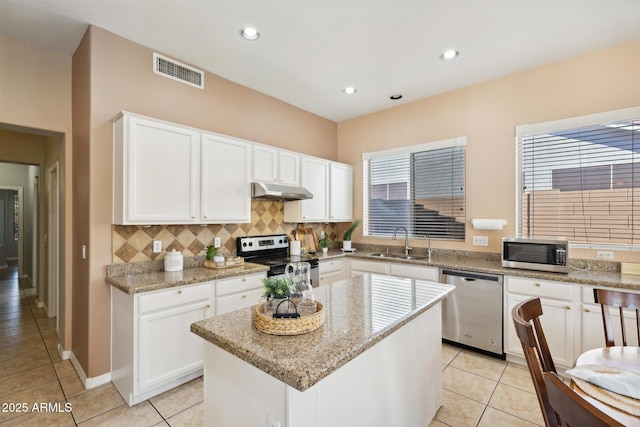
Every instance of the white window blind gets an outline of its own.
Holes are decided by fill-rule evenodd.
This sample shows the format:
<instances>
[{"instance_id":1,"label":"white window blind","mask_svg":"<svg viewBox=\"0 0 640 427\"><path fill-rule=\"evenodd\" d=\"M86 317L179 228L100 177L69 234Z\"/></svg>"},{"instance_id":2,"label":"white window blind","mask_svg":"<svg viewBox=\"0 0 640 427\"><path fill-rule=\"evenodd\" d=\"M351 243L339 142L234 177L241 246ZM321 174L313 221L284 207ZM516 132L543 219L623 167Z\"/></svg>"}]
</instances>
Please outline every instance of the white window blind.
<instances>
[{"instance_id":1,"label":"white window blind","mask_svg":"<svg viewBox=\"0 0 640 427\"><path fill-rule=\"evenodd\" d=\"M465 151L466 139L463 137L445 141L373 153L363 154L364 236L391 236L398 226L406 227L412 237L429 235L433 238L461 241L465 240Z\"/></svg>"},{"instance_id":2,"label":"white window blind","mask_svg":"<svg viewBox=\"0 0 640 427\"><path fill-rule=\"evenodd\" d=\"M640 246L640 138L640 112L637 108L603 115L597 115L574 119L582 123L578 126L570 126L573 120L554 122L548 126L518 129L520 163L518 221L519 236L534 238L568 238L573 244L591 246L613 246L631 248ZM615 120L609 120L617 115L626 118Z\"/></svg>"}]
</instances>

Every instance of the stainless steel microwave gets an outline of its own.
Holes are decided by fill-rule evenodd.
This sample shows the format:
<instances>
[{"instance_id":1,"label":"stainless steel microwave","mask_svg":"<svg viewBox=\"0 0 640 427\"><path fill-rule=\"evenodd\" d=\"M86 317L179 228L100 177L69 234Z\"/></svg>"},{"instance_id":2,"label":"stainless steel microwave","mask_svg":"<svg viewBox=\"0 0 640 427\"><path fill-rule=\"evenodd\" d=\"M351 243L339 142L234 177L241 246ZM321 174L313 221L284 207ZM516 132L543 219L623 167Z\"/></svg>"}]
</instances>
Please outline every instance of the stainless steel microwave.
<instances>
[{"instance_id":1,"label":"stainless steel microwave","mask_svg":"<svg viewBox=\"0 0 640 427\"><path fill-rule=\"evenodd\" d=\"M533 239L509 237L502 238L502 267L534 270L565 273L569 272L568 261L568 254L569 244L568 240L560 239Z\"/></svg>"}]
</instances>

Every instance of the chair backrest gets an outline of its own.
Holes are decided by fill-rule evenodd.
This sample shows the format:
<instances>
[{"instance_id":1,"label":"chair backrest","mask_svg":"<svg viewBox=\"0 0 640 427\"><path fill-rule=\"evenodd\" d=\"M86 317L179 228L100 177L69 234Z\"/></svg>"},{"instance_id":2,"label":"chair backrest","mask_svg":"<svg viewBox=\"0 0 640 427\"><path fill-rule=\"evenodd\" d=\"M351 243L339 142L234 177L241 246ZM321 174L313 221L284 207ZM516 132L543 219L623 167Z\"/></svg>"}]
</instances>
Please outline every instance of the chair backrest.
<instances>
[{"instance_id":1,"label":"chair backrest","mask_svg":"<svg viewBox=\"0 0 640 427\"><path fill-rule=\"evenodd\" d=\"M616 346L614 336L613 321L609 312L609 307L613 307L618 308L620 317L620 322L622 338L622 345L627 347L627 337L624 319L623 308L635 309L636 321L636 336L640 345L640 294L619 291L600 289L594 289L594 298L595 302L601 304L601 308L604 327L606 347Z\"/></svg>"},{"instance_id":2,"label":"chair backrest","mask_svg":"<svg viewBox=\"0 0 640 427\"><path fill-rule=\"evenodd\" d=\"M545 372L543 376L550 404L556 414L556 418L560 426L582 427L622 427L625 426L589 403L563 382L563 380L554 373L550 372Z\"/></svg>"},{"instance_id":3,"label":"chair backrest","mask_svg":"<svg viewBox=\"0 0 640 427\"><path fill-rule=\"evenodd\" d=\"M558 426L555 413L550 405L545 386L543 375L544 372L557 372L549 350L539 318L543 313L539 298L532 298L516 305L512 310L512 317L517 335L520 340L528 367L532 378L538 399L546 425L553 427Z\"/></svg>"}]
</instances>

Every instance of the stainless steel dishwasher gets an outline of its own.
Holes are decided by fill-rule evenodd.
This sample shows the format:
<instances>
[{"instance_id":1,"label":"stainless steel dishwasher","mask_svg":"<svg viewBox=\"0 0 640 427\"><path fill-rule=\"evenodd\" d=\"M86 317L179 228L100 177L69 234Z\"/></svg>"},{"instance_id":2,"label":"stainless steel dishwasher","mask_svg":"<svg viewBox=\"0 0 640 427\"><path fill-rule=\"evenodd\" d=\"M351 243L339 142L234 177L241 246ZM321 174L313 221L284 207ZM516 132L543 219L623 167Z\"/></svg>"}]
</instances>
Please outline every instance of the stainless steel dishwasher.
<instances>
[{"instance_id":1,"label":"stainless steel dishwasher","mask_svg":"<svg viewBox=\"0 0 640 427\"><path fill-rule=\"evenodd\" d=\"M501 358L505 357L503 347L503 276L488 274L446 269L441 269L440 282L455 285L455 290L445 299L443 309L443 341L478 350Z\"/></svg>"}]
</instances>

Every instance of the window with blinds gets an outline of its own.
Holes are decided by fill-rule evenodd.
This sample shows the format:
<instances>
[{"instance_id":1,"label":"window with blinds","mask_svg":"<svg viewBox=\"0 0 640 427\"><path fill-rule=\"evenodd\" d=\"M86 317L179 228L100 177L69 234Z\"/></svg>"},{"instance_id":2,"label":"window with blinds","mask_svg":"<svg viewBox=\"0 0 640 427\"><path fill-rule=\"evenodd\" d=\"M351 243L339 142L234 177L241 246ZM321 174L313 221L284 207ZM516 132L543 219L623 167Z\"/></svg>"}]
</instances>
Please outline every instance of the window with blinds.
<instances>
[{"instance_id":1,"label":"window with blinds","mask_svg":"<svg viewBox=\"0 0 640 427\"><path fill-rule=\"evenodd\" d=\"M595 246L615 246L623 248L640 247L640 109L636 108L537 125L518 127L519 169L518 228L519 236L533 238L568 238L574 245Z\"/></svg>"},{"instance_id":2,"label":"window with blinds","mask_svg":"<svg viewBox=\"0 0 640 427\"><path fill-rule=\"evenodd\" d=\"M396 228L401 226L407 229L411 237L416 237L429 235L433 238L460 241L465 241L465 154L466 138L459 138L415 146L363 154L364 236L391 236Z\"/></svg>"}]
</instances>

